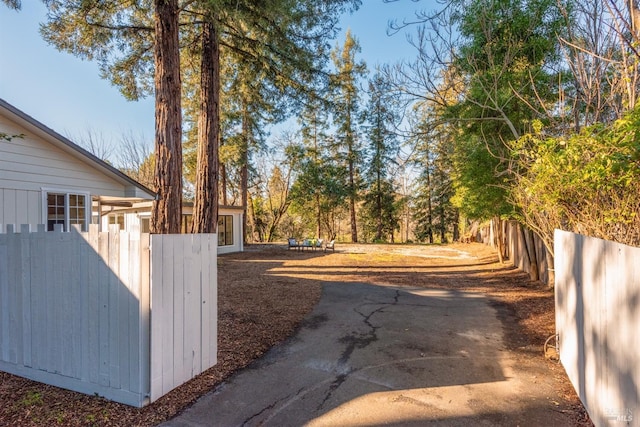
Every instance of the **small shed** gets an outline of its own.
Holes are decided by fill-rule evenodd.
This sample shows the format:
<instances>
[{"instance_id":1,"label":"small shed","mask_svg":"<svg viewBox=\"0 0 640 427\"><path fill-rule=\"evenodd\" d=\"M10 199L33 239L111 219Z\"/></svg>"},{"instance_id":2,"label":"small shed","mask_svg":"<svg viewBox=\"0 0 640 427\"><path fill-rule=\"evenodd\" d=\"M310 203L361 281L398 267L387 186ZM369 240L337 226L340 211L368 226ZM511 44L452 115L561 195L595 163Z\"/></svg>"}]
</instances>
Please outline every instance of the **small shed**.
<instances>
[{"instance_id":1,"label":"small shed","mask_svg":"<svg viewBox=\"0 0 640 427\"><path fill-rule=\"evenodd\" d=\"M127 206L119 206L113 205L105 208L102 213L101 220L101 227L104 231L111 225L117 224L122 231L131 231L138 227L144 234L149 232L152 202L144 201ZM224 254L244 251L242 229L244 210L241 206L218 206L218 245L217 254ZM182 208L182 233L190 233L192 229L193 202L184 202Z\"/></svg>"},{"instance_id":2,"label":"small shed","mask_svg":"<svg viewBox=\"0 0 640 427\"><path fill-rule=\"evenodd\" d=\"M62 224L64 230L69 231L72 225L79 225L85 232L91 223L98 224L100 216L113 206L131 206L142 201L153 201L155 193L61 135L0 98L0 134L5 134L0 139L0 224L45 224L48 231L53 229L56 224Z\"/></svg>"}]
</instances>

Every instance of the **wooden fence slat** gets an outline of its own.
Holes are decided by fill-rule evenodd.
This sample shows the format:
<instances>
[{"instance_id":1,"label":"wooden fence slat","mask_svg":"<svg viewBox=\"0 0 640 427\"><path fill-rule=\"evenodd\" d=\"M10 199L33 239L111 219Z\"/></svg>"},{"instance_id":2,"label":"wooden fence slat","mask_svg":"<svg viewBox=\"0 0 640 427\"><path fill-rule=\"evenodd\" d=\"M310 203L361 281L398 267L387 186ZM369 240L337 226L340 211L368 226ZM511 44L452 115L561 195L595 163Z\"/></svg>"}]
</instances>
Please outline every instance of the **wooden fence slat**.
<instances>
[{"instance_id":1,"label":"wooden fence slat","mask_svg":"<svg viewBox=\"0 0 640 427\"><path fill-rule=\"evenodd\" d=\"M20 289L22 277L22 263L21 238L20 234L11 234L9 250L9 278L7 298L9 310L8 327L6 331L8 338L8 360L12 363L18 363L19 345L21 341L21 337L18 330L20 320L22 316L21 291Z\"/></svg>"},{"instance_id":2,"label":"wooden fence slat","mask_svg":"<svg viewBox=\"0 0 640 427\"><path fill-rule=\"evenodd\" d=\"M184 372L185 344L184 338L185 328L185 300L184 289L185 275L184 255L186 254L181 253L183 248L180 240L174 235L168 235L167 240L171 242L174 254L181 254L180 262L176 262L176 258L166 259L162 262L174 262L173 287L174 308L173 321L174 338L173 339L173 376L171 388L175 388L176 384L180 384L181 379L185 377Z\"/></svg>"},{"instance_id":3,"label":"wooden fence slat","mask_svg":"<svg viewBox=\"0 0 640 427\"><path fill-rule=\"evenodd\" d=\"M129 383L127 388L135 391L139 391L141 386L139 373L140 364L138 347L140 342L140 318L141 314L140 295L140 232L129 232L128 245L129 256L126 260L129 272L128 279L129 298L130 302L128 306L127 321L129 328L127 362L129 369Z\"/></svg>"},{"instance_id":4,"label":"wooden fence slat","mask_svg":"<svg viewBox=\"0 0 640 427\"><path fill-rule=\"evenodd\" d=\"M191 352L188 369L191 378L202 371L202 328L203 318L202 293L201 272L203 267L201 256L201 246L202 240L201 236L196 235L192 235L188 241L185 240L185 252L190 252L190 261L193 267L189 268L190 276L187 283L190 299L188 303L187 310L189 317L187 321L187 330L189 334L189 340Z\"/></svg>"},{"instance_id":5,"label":"wooden fence slat","mask_svg":"<svg viewBox=\"0 0 640 427\"><path fill-rule=\"evenodd\" d=\"M193 346L192 337L194 330L197 326L192 324L191 321L194 310L192 306L192 298L193 294L191 288L193 261L191 250L191 242L193 235L186 235L185 238L179 240L177 244L183 254L182 259L182 299L182 323L183 325L181 357L182 361L182 372L176 379L176 383L179 384L182 378L191 377L193 370Z\"/></svg>"},{"instance_id":6,"label":"wooden fence slat","mask_svg":"<svg viewBox=\"0 0 640 427\"><path fill-rule=\"evenodd\" d=\"M97 224L90 224L87 242L89 246L89 250L87 250L87 259L88 271L86 287L87 289L87 304L84 311L87 317L87 333L86 375L85 379L91 383L100 384L99 376L100 366L100 319L101 315L100 298L100 287L101 283L99 279L100 275L102 260L99 254L100 249L99 244L99 229Z\"/></svg>"},{"instance_id":7,"label":"wooden fence slat","mask_svg":"<svg viewBox=\"0 0 640 427\"><path fill-rule=\"evenodd\" d=\"M101 261L98 267L99 273L98 277L99 285L99 307L100 311L99 322L99 358L100 362L98 375L99 377L99 384L104 387L109 387L109 371L110 333L109 329L110 323L109 306L110 289L109 287L111 274L109 268L109 236L107 232L101 232L99 239L99 252Z\"/></svg>"},{"instance_id":8,"label":"wooden fence slat","mask_svg":"<svg viewBox=\"0 0 640 427\"><path fill-rule=\"evenodd\" d=\"M165 331L163 322L164 298L162 283L162 276L164 269L162 262L162 247L161 236L153 235L150 238L150 256L151 260L150 264L151 276L150 297L151 301L150 312L150 328L151 332L150 343L150 385L151 401L154 401L163 395L163 386L164 356L163 352Z\"/></svg>"},{"instance_id":9,"label":"wooden fence slat","mask_svg":"<svg viewBox=\"0 0 640 427\"><path fill-rule=\"evenodd\" d=\"M199 238L200 245L199 262L201 266L199 288L200 286L201 300L200 304L202 316L201 324L201 362L200 371L206 370L210 363L211 359L209 339L211 332L212 325L211 324L212 320L210 316L210 308L212 296L209 284L211 279L209 266L210 262L209 257L209 239Z\"/></svg>"},{"instance_id":10,"label":"wooden fence slat","mask_svg":"<svg viewBox=\"0 0 640 427\"><path fill-rule=\"evenodd\" d=\"M44 242L44 231L40 231L30 234L30 250L32 262L31 265L31 302L32 324L31 333L32 365L34 369L44 369L46 357L45 349L45 336L47 329L47 317L45 299L46 301L46 291L45 287L46 283L46 265L42 260L46 259L46 250Z\"/></svg>"},{"instance_id":11,"label":"wooden fence slat","mask_svg":"<svg viewBox=\"0 0 640 427\"><path fill-rule=\"evenodd\" d=\"M0 234L0 322L2 322L0 325L0 357L4 360L8 360L8 348L9 346L7 330L9 326L9 316L10 308L8 299L9 275L9 259L8 255L9 247L9 234Z\"/></svg>"},{"instance_id":12,"label":"wooden fence slat","mask_svg":"<svg viewBox=\"0 0 640 427\"><path fill-rule=\"evenodd\" d=\"M110 304L109 316L109 386L115 388L120 388L119 346L120 340L119 334L120 330L119 325L119 319L120 288L118 284L117 272L119 271L119 237L118 226L109 226L109 306Z\"/></svg>"},{"instance_id":13,"label":"wooden fence slat","mask_svg":"<svg viewBox=\"0 0 640 427\"><path fill-rule=\"evenodd\" d=\"M140 393L143 394L150 391L151 377L151 359L150 355L151 347L151 339L150 316L151 302L150 293L151 289L150 250L150 236L147 232L141 235L140 247L141 251L140 260L140 308L139 349L139 381Z\"/></svg>"},{"instance_id":14,"label":"wooden fence slat","mask_svg":"<svg viewBox=\"0 0 640 427\"><path fill-rule=\"evenodd\" d=\"M117 277L118 297L118 325L119 329L118 336L118 347L119 387L125 389L129 389L130 375L129 355L130 351L129 347L130 343L129 336L130 332L129 315L129 309L132 304L132 300L131 289L124 283L130 283L130 273L128 260L132 256L129 252L129 233L123 231L119 231L119 246L118 250L119 256L119 269Z\"/></svg>"},{"instance_id":15,"label":"wooden fence slat","mask_svg":"<svg viewBox=\"0 0 640 427\"><path fill-rule=\"evenodd\" d=\"M30 225L26 224L21 226L21 234L20 232L21 241L20 245L21 249L21 274L22 274L20 286L22 291L21 301L22 305L22 318L19 323L20 325L21 344L20 357L17 362L29 367L32 366L31 331L31 320L32 316L31 311L31 275L30 266L32 262L30 256Z\"/></svg>"},{"instance_id":16,"label":"wooden fence slat","mask_svg":"<svg viewBox=\"0 0 640 427\"><path fill-rule=\"evenodd\" d=\"M217 234L210 234L208 237L208 251L209 280L207 283L210 292L209 303L209 314L211 326L211 330L208 338L210 350L209 351L209 362L207 366L203 366L203 369L207 369L217 363L217 356L218 344L217 340L218 332L218 292L217 279L218 275L217 262L217 246L218 242L217 238Z\"/></svg>"},{"instance_id":17,"label":"wooden fence slat","mask_svg":"<svg viewBox=\"0 0 640 427\"><path fill-rule=\"evenodd\" d=\"M162 306L161 310L159 314L163 325L162 328L163 333L162 346L163 363L162 382L163 394L167 392L173 388L174 362L174 289L173 291L174 283L173 246L167 236L163 235L159 240L162 249L158 256L153 258L153 262L158 262L162 264L162 277L160 278L163 295Z\"/></svg>"}]
</instances>

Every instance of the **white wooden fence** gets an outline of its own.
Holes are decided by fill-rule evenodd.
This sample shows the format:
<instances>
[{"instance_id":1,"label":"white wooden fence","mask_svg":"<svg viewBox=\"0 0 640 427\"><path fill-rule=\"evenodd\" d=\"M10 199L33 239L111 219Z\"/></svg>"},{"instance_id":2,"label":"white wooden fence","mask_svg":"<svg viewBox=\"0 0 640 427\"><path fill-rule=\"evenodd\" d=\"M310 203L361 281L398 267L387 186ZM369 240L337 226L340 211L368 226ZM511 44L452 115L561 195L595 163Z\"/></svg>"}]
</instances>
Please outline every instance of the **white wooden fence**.
<instances>
[{"instance_id":1,"label":"white wooden fence","mask_svg":"<svg viewBox=\"0 0 640 427\"><path fill-rule=\"evenodd\" d=\"M556 327L559 337L560 359L575 389L596 426L640 425L640 248L628 246L572 233L556 230L554 240L556 279Z\"/></svg>"},{"instance_id":2,"label":"white wooden fence","mask_svg":"<svg viewBox=\"0 0 640 427\"><path fill-rule=\"evenodd\" d=\"M42 382L88 394L97 394L116 401L139 407L151 402L215 364L217 349L217 294L216 235L153 235L123 232L113 229L108 233L100 233L92 226L89 232L45 232L41 225L35 233L26 225L17 234L9 224L5 235L0 232L0 370Z\"/></svg>"}]
</instances>

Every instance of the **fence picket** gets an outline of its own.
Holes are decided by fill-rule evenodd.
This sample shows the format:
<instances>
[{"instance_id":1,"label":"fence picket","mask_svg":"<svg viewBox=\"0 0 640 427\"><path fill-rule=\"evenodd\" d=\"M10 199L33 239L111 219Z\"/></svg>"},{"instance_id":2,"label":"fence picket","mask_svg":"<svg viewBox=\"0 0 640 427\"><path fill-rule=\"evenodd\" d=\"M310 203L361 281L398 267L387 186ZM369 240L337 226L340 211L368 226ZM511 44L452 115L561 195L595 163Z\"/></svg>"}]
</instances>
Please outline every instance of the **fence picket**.
<instances>
[{"instance_id":1,"label":"fence picket","mask_svg":"<svg viewBox=\"0 0 640 427\"><path fill-rule=\"evenodd\" d=\"M85 251L87 258L87 282L85 287L87 290L87 303L84 312L87 317L86 325L87 337L87 349L85 370L86 374L85 379L91 383L100 384L99 374L100 368L100 321L101 317L100 296L100 269L101 259L99 255L99 232L97 224L90 224L87 242L88 242L90 250Z\"/></svg>"},{"instance_id":2,"label":"fence picket","mask_svg":"<svg viewBox=\"0 0 640 427\"><path fill-rule=\"evenodd\" d=\"M9 345L8 335L10 306L8 301L9 285L9 234L6 234L4 239L0 240L0 323L0 355L4 361L8 359Z\"/></svg>"}]
</instances>

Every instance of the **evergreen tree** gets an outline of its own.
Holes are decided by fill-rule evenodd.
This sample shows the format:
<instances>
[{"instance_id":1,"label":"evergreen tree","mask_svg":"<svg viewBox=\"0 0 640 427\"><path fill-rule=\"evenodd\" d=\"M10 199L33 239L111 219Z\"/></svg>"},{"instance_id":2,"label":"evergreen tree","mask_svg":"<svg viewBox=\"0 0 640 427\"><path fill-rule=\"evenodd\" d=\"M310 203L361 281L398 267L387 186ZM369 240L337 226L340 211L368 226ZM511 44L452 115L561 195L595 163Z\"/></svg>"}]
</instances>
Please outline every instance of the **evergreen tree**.
<instances>
[{"instance_id":1,"label":"evergreen tree","mask_svg":"<svg viewBox=\"0 0 640 427\"><path fill-rule=\"evenodd\" d=\"M397 209L395 205L393 184L390 175L392 165L394 165L398 147L395 129L399 120L398 106L396 100L391 92L389 83L378 70L369 83L369 100L366 111L365 117L368 123L366 133L368 138L366 150L367 157L366 184L366 193L363 206L365 222L374 228L374 241L382 241L383 235L392 236L398 222L394 215Z\"/></svg>"},{"instance_id":2,"label":"evergreen tree","mask_svg":"<svg viewBox=\"0 0 640 427\"><path fill-rule=\"evenodd\" d=\"M178 6L177 1L145 0L133 3L123 0L110 2L45 0L50 13L42 30L44 37L58 48L84 58L98 60L104 77L109 78L131 100L154 92L163 102L167 102L166 90L153 84L153 74L164 76L164 71L172 73L172 78L162 78L157 82L167 82L180 87L180 63L174 51L160 57L154 46L169 48L161 31L180 28L183 46L201 45L200 78L200 97L198 141L200 158L196 175L196 232L215 231L215 211L218 201L216 176L218 172L217 148L219 143L220 71L219 57L222 46L263 67L273 83L287 96L298 95L318 74L326 57L324 42L333 36L338 17L348 6L359 7L360 0L332 0L321 3L309 0L292 3L286 0L272 0L258 4L248 0L197 0ZM159 116L163 121L171 113L170 122L157 126L163 133L158 136L160 152L169 143L172 153L157 152L157 174L171 173L177 176L158 178L160 198L158 227L164 224L168 209L174 209L172 218L177 215L179 224L181 200L181 153L180 90L172 95L178 102L178 108L160 103L158 107ZM165 29L154 24L154 16L162 17L158 22L171 25ZM169 61L174 69L164 70L157 67L166 65L164 61ZM172 31L172 45L178 45ZM176 228L172 219L171 231Z\"/></svg>"},{"instance_id":3,"label":"evergreen tree","mask_svg":"<svg viewBox=\"0 0 640 427\"><path fill-rule=\"evenodd\" d=\"M360 97L358 89L358 81L366 72L366 66L364 62L356 60L356 54L361 50L358 42L351 34L348 29L342 50L337 45L332 54L333 61L337 72L332 76L332 95L334 122L337 129L337 137L344 152L348 175L347 192L348 192L351 228L351 242L357 242L358 238L356 214L356 204L358 200L360 181L358 170L361 160L360 143L357 131L358 126Z\"/></svg>"},{"instance_id":4,"label":"evergreen tree","mask_svg":"<svg viewBox=\"0 0 640 427\"><path fill-rule=\"evenodd\" d=\"M303 143L296 152L299 157L297 178L291 193L295 209L306 219L306 223L314 224L314 234L318 237L322 237L324 227L327 239L334 239L336 235L336 227L335 220L345 201L348 193L346 191L347 171L337 154L337 144L334 138L327 135L328 129L326 104L318 97L306 106L301 116L301 134Z\"/></svg>"}]
</instances>

